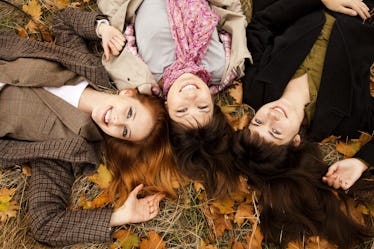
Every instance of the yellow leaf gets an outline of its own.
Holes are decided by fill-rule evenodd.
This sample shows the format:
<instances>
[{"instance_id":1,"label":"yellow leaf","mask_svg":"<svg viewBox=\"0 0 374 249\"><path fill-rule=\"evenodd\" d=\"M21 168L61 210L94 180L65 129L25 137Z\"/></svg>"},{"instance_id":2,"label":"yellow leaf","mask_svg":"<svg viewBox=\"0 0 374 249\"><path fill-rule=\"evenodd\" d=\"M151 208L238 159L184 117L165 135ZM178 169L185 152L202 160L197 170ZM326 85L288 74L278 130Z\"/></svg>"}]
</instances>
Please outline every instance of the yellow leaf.
<instances>
[{"instance_id":1,"label":"yellow leaf","mask_svg":"<svg viewBox=\"0 0 374 249\"><path fill-rule=\"evenodd\" d=\"M106 189L109 185L112 179L111 173L110 172L104 164L100 164L98 168L97 172L90 176L88 176L88 180L98 185L103 189Z\"/></svg>"},{"instance_id":2,"label":"yellow leaf","mask_svg":"<svg viewBox=\"0 0 374 249\"><path fill-rule=\"evenodd\" d=\"M17 213L17 212L20 208L16 201L12 199L14 194L16 190L15 188L9 189L4 187L0 189L0 222L4 222L8 219L12 217L16 217Z\"/></svg>"},{"instance_id":3,"label":"yellow leaf","mask_svg":"<svg viewBox=\"0 0 374 249\"><path fill-rule=\"evenodd\" d=\"M38 0L30 0L28 4L22 6L22 10L32 16L34 20L40 20L40 18L42 14L42 10L41 5L40 5Z\"/></svg>"},{"instance_id":4,"label":"yellow leaf","mask_svg":"<svg viewBox=\"0 0 374 249\"><path fill-rule=\"evenodd\" d=\"M139 239L137 234L134 234L131 232L132 231L120 229L122 230L118 230L113 234L113 238L117 239L116 240L113 244L110 245L110 249L115 249L119 248L124 249L131 249L139 246Z\"/></svg>"},{"instance_id":5,"label":"yellow leaf","mask_svg":"<svg viewBox=\"0 0 374 249\"><path fill-rule=\"evenodd\" d=\"M358 140L360 142L361 146L362 146L368 143L369 142L373 139L373 136L365 132L361 132L361 134Z\"/></svg>"},{"instance_id":6,"label":"yellow leaf","mask_svg":"<svg viewBox=\"0 0 374 249\"><path fill-rule=\"evenodd\" d=\"M67 7L68 6L70 1L68 0L45 0L45 4L47 5L49 9L52 9L56 11L56 10L60 10Z\"/></svg>"},{"instance_id":7,"label":"yellow leaf","mask_svg":"<svg viewBox=\"0 0 374 249\"><path fill-rule=\"evenodd\" d=\"M162 238L155 232L154 231L150 231L148 234L149 239L143 239L140 244L140 249L165 249L166 247L166 245Z\"/></svg>"}]
</instances>

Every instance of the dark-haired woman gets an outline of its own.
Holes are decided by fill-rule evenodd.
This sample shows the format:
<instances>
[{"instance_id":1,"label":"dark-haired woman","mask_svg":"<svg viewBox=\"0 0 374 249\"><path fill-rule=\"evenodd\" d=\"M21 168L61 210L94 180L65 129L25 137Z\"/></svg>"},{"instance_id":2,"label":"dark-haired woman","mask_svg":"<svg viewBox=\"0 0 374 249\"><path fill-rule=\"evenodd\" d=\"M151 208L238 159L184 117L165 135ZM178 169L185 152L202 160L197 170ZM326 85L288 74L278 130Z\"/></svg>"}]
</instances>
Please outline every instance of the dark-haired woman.
<instances>
[{"instance_id":1,"label":"dark-haired woman","mask_svg":"<svg viewBox=\"0 0 374 249\"><path fill-rule=\"evenodd\" d=\"M373 230L358 224L348 215L341 210L341 203L328 185L338 189L340 200L359 193L362 198L372 201L373 183L365 177L369 173L367 169L373 166L374 139L365 145L354 158L339 161L328 168L323 162L318 149L302 135L300 130L303 125L307 136L314 141L320 141L331 134L354 138L362 131L372 133L374 129L374 102L369 91L370 67L374 61L374 28L371 24L369 9L374 7L373 1L324 1L327 6L334 6L333 10L360 16L354 17L333 12L323 8L321 1L306 1L278 0L280 1L254 1L254 13L252 21L247 30L248 48L252 52L254 63L246 68L246 74L243 80L244 92L244 101L256 109L256 114L245 131L240 136L241 145L240 154L244 163L241 169L253 186L259 188L262 194L261 201L263 208L261 226L266 238L271 242L280 243L284 246L290 241L308 236L321 236L343 248L351 248L358 243L373 237ZM348 195L342 190L349 190Z\"/></svg>"}]
</instances>

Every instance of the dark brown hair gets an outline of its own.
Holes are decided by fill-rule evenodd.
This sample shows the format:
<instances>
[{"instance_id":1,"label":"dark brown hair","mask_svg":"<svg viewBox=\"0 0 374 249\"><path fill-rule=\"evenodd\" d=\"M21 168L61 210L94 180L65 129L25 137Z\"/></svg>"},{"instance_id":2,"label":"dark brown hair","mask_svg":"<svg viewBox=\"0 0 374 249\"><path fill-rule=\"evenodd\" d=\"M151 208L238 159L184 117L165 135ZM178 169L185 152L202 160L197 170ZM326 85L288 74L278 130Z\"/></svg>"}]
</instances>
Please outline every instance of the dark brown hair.
<instances>
[{"instance_id":1,"label":"dark brown hair","mask_svg":"<svg viewBox=\"0 0 374 249\"><path fill-rule=\"evenodd\" d=\"M168 133L169 125L167 112L163 104L162 100L156 97L142 94L137 94L135 97L150 110L155 121L155 124L150 134L142 140L137 142L127 141L112 137L104 134L104 150L105 160L113 178L109 188L109 192L112 200L117 200L117 206L122 204L126 199L130 191L139 184L143 183L145 187L144 189L145 193L164 192L167 196L172 198L176 197L176 193L173 187L173 182L179 182L181 179L172 151L169 141Z\"/></svg>"},{"instance_id":2,"label":"dark brown hair","mask_svg":"<svg viewBox=\"0 0 374 249\"><path fill-rule=\"evenodd\" d=\"M236 139L237 143L235 149L238 159L241 163L239 167L240 172L247 177L249 185L253 187L260 192L259 203L261 207L260 226L266 240L271 243L279 244L285 248L290 241L302 240L304 236L320 236L337 245L341 248L352 248L359 243L372 238L374 234L372 228L358 223L351 217L347 206L348 196L344 191L334 190L322 181L322 177L326 172L328 167L322 160L317 144L305 140L297 147L290 144L281 146L267 143L256 133L251 134L249 130L238 131ZM364 180L366 184L356 183L367 189L374 190L374 184ZM359 187L355 187L358 193Z\"/></svg>"},{"instance_id":3,"label":"dark brown hair","mask_svg":"<svg viewBox=\"0 0 374 249\"><path fill-rule=\"evenodd\" d=\"M239 177L236 173L234 164L235 159L231 149L232 143L232 137L234 132L232 128L218 106L215 106L212 119L206 125L195 128L188 127L178 123L171 121L171 144L176 157L178 167L180 171L191 179L201 182L204 186L208 197L211 198L222 197L236 189L239 181Z\"/></svg>"}]
</instances>

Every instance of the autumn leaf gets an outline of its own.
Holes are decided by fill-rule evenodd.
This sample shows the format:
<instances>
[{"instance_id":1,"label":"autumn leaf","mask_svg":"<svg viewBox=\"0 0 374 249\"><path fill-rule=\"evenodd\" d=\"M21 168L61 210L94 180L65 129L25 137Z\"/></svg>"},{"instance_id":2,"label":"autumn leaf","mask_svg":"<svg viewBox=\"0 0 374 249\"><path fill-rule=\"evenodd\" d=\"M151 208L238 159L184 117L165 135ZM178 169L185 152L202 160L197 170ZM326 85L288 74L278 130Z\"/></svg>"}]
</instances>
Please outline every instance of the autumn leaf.
<instances>
[{"instance_id":1,"label":"autumn leaf","mask_svg":"<svg viewBox=\"0 0 374 249\"><path fill-rule=\"evenodd\" d=\"M335 144L340 138L340 136L330 135L330 136L326 138L321 141L322 144L331 143Z\"/></svg>"},{"instance_id":2,"label":"autumn leaf","mask_svg":"<svg viewBox=\"0 0 374 249\"><path fill-rule=\"evenodd\" d=\"M102 193L91 201L88 201L83 193L79 199L79 205L84 209L91 209L104 207L106 205L110 203L110 199L108 193L106 192L104 192Z\"/></svg>"},{"instance_id":3,"label":"autumn leaf","mask_svg":"<svg viewBox=\"0 0 374 249\"><path fill-rule=\"evenodd\" d=\"M111 173L110 172L104 164L100 164L96 173L87 177L89 181L90 181L98 185L103 189L109 188L108 187L112 179Z\"/></svg>"},{"instance_id":4,"label":"autumn leaf","mask_svg":"<svg viewBox=\"0 0 374 249\"><path fill-rule=\"evenodd\" d=\"M240 203L235 214L234 221L238 226L241 226L243 223L245 219L249 220L253 220L251 222L252 224L257 221L257 218L255 217L253 207L247 203Z\"/></svg>"},{"instance_id":5,"label":"autumn leaf","mask_svg":"<svg viewBox=\"0 0 374 249\"><path fill-rule=\"evenodd\" d=\"M54 11L63 9L67 7L69 5L70 1L68 0L45 0L46 7L47 6L49 7L47 8L54 10Z\"/></svg>"},{"instance_id":6,"label":"autumn leaf","mask_svg":"<svg viewBox=\"0 0 374 249\"><path fill-rule=\"evenodd\" d=\"M244 245L240 242L234 242L232 248L233 249L245 249Z\"/></svg>"},{"instance_id":7,"label":"autumn leaf","mask_svg":"<svg viewBox=\"0 0 374 249\"><path fill-rule=\"evenodd\" d=\"M139 246L139 239L137 234L134 234L131 232L132 231L120 229L122 230L118 230L113 234L113 238L117 239L116 240L113 244L111 244L109 248L112 249L131 249Z\"/></svg>"},{"instance_id":8,"label":"autumn leaf","mask_svg":"<svg viewBox=\"0 0 374 249\"><path fill-rule=\"evenodd\" d=\"M166 249L166 245L162 238L155 232L154 231L150 231L148 234L149 239L143 239L140 244L140 249Z\"/></svg>"},{"instance_id":9,"label":"autumn leaf","mask_svg":"<svg viewBox=\"0 0 374 249\"><path fill-rule=\"evenodd\" d=\"M20 208L16 201L12 199L16 189L14 188L9 189L5 187L4 187L0 189L0 222L4 222L10 218L12 217L16 217L17 216L17 212Z\"/></svg>"},{"instance_id":10,"label":"autumn leaf","mask_svg":"<svg viewBox=\"0 0 374 249\"><path fill-rule=\"evenodd\" d=\"M30 0L28 4L22 6L22 10L30 15L35 20L39 21L41 17L42 13L42 9L41 5L40 5L38 0Z\"/></svg>"},{"instance_id":11,"label":"autumn leaf","mask_svg":"<svg viewBox=\"0 0 374 249\"><path fill-rule=\"evenodd\" d=\"M231 231L233 228L233 226L230 220L230 219L223 215L220 215L222 216L216 218L212 220L213 224L213 229L215 232L216 237L218 238L222 237L223 234L225 230Z\"/></svg>"},{"instance_id":12,"label":"autumn leaf","mask_svg":"<svg viewBox=\"0 0 374 249\"><path fill-rule=\"evenodd\" d=\"M246 236L247 248L256 249L261 249L262 247L263 235L259 226L255 225L252 228L253 230L251 234L248 233Z\"/></svg>"},{"instance_id":13,"label":"autumn leaf","mask_svg":"<svg viewBox=\"0 0 374 249\"><path fill-rule=\"evenodd\" d=\"M202 240L200 242L199 249L217 249L217 247L210 244L209 243Z\"/></svg>"},{"instance_id":14,"label":"autumn leaf","mask_svg":"<svg viewBox=\"0 0 374 249\"><path fill-rule=\"evenodd\" d=\"M220 199L219 199L211 203L211 206L216 208L217 209L219 214L229 214L234 212L234 208L233 208L235 203L234 203L233 199L232 199L228 197ZM214 213L213 209L212 212L213 213Z\"/></svg>"},{"instance_id":15,"label":"autumn leaf","mask_svg":"<svg viewBox=\"0 0 374 249\"><path fill-rule=\"evenodd\" d=\"M330 249L335 249L339 248L335 245L334 245L323 239L321 239L317 236L313 237L308 238L306 241L295 241L291 242L288 244L286 249Z\"/></svg>"},{"instance_id":16,"label":"autumn leaf","mask_svg":"<svg viewBox=\"0 0 374 249\"><path fill-rule=\"evenodd\" d=\"M345 158L350 158L352 157L360 150L361 146L360 142L359 141L349 142L348 144L341 141L340 140L336 146L336 149L337 151L345 156Z\"/></svg>"},{"instance_id":17,"label":"autumn leaf","mask_svg":"<svg viewBox=\"0 0 374 249\"><path fill-rule=\"evenodd\" d=\"M22 172L25 176L30 177L32 174L32 170L30 166L25 164L26 165L22 165Z\"/></svg>"}]
</instances>

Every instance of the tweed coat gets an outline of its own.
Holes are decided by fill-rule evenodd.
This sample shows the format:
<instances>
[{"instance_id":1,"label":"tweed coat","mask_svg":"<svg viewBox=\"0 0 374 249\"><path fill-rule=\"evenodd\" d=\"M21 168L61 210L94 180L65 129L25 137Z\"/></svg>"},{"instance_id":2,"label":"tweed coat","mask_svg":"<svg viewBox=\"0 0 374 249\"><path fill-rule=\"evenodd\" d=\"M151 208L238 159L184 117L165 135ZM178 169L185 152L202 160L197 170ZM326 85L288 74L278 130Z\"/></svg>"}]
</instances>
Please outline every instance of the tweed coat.
<instances>
[{"instance_id":1,"label":"tweed coat","mask_svg":"<svg viewBox=\"0 0 374 249\"><path fill-rule=\"evenodd\" d=\"M359 131L374 132L374 100L370 95L369 86L370 66L374 61L374 26L363 23L359 17L353 17L336 13L331 13L336 19L329 41L314 116L307 133L314 141L319 141L332 134L344 137L357 138ZM301 1L287 0L254 1L254 16L251 23L247 28L247 36L248 46L253 56L254 64L246 66L246 74L243 80L243 98L246 103L257 109L264 104L279 98L287 84L312 47L322 28L325 21L322 4L319 0L307 0ZM374 165L374 139L360 150L356 156L363 159L371 165ZM374 1L366 1L370 8L374 8Z\"/></svg>"},{"instance_id":2,"label":"tweed coat","mask_svg":"<svg viewBox=\"0 0 374 249\"><path fill-rule=\"evenodd\" d=\"M67 47L23 39L9 33L0 33L0 82L8 83L0 92L0 131L7 135L0 140L0 167L7 168L17 164L29 163L32 167L32 173L28 195L29 205L30 227L32 232L37 240L55 246L62 246L82 242L106 242L111 240L110 218L113 210L109 208L90 210L72 211L68 209L72 185L77 175L92 173L96 168L101 158L101 136L97 129L88 116L51 94L38 87L43 86L57 86L79 82L82 78L51 61L59 62L68 68L90 79L89 84L96 89L112 87L99 59L88 53L74 51L78 47L83 47L82 39L74 39L70 36L56 36L69 43ZM35 126L37 120L34 116L26 122L22 122L36 109L40 110L34 115L42 117L40 126ZM21 138L27 140L15 140L21 133L13 127L21 127L23 133ZM90 26L89 30L94 29L95 18ZM19 116L12 112L17 108ZM17 98L30 101L26 103ZM31 130L25 129L30 124ZM34 58L48 59L49 61ZM96 38L96 33L91 35ZM25 60L30 62L25 65Z\"/></svg>"}]
</instances>

